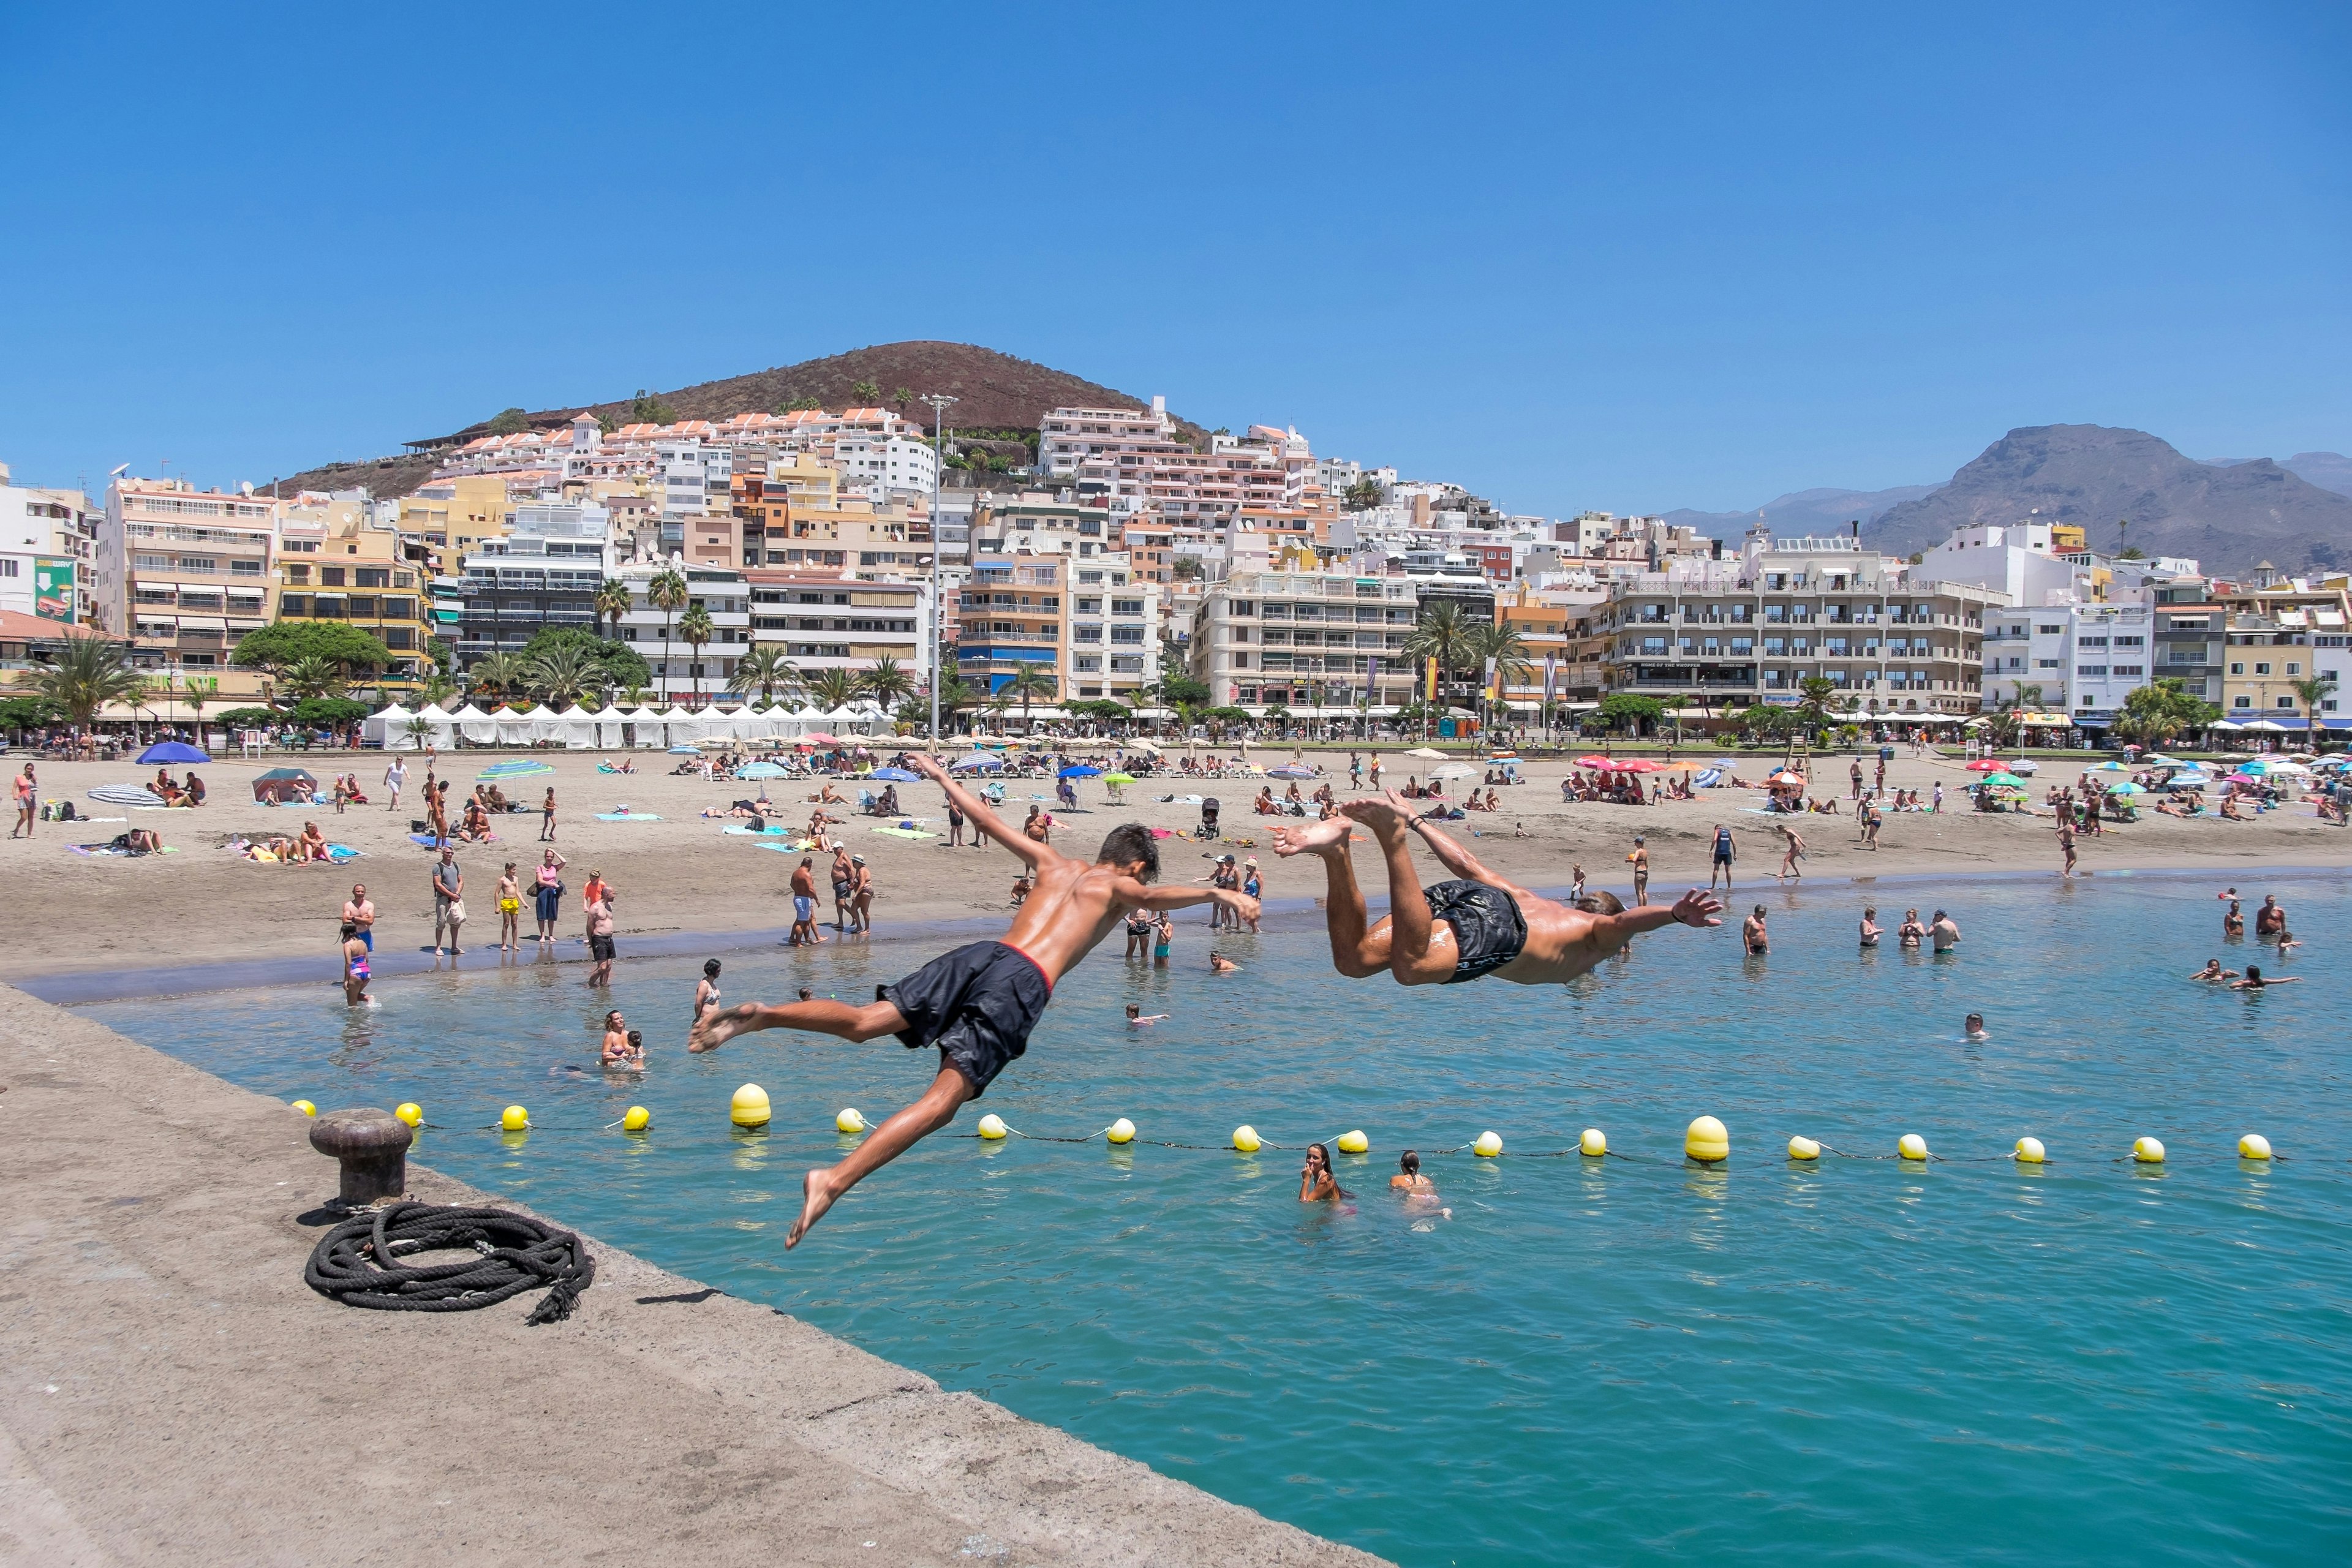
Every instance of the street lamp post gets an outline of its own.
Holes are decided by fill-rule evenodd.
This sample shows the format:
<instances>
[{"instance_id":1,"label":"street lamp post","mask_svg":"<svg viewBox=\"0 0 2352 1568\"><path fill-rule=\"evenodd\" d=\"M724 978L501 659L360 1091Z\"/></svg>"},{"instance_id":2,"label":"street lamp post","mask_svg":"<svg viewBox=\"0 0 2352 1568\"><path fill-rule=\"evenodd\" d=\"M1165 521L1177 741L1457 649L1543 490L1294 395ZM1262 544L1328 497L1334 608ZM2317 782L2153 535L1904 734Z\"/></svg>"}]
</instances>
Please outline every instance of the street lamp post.
<instances>
[{"instance_id":1,"label":"street lamp post","mask_svg":"<svg viewBox=\"0 0 2352 1568\"><path fill-rule=\"evenodd\" d=\"M934 410L934 478L930 509L932 597L929 629L931 667L929 740L935 749L940 737L940 691L943 677L940 639L942 623L940 563L942 550L940 496L943 462L943 417L945 408L957 400L954 396L933 393L919 399Z\"/></svg>"}]
</instances>

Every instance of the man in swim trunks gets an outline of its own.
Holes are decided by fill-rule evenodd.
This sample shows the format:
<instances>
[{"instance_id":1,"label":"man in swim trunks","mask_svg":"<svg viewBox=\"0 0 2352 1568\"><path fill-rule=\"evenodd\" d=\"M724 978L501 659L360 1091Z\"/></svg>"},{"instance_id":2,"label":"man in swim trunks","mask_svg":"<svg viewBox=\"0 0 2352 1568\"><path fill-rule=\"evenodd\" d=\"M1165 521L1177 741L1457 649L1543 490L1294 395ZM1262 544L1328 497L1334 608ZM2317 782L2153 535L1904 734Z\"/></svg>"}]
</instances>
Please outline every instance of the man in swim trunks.
<instances>
[{"instance_id":1,"label":"man in swim trunks","mask_svg":"<svg viewBox=\"0 0 2352 1568\"><path fill-rule=\"evenodd\" d=\"M1271 830L1277 856L1314 853L1325 861L1329 934L1336 968L1353 979L1388 972L1402 984L1454 984L1494 974L1519 984L1564 983L1623 947L1633 935L1675 922L1697 927L1720 925L1721 903L1695 889L1675 904L1602 912L1544 899L1493 873L1433 826L1413 819L1410 805L1391 790L1382 797L1345 803L1340 819ZM1380 845L1389 874L1391 914L1371 923L1348 851L1350 821L1367 827ZM1423 889L1411 857L1408 833L1417 833L1455 879Z\"/></svg>"},{"instance_id":2,"label":"man in swim trunks","mask_svg":"<svg viewBox=\"0 0 2352 1568\"><path fill-rule=\"evenodd\" d=\"M877 987L877 1001L862 1007L830 1000L734 1006L707 1014L692 1028L688 1050L706 1053L741 1033L776 1027L795 1028L861 1042L893 1034L908 1048L937 1047L941 1064L927 1093L878 1126L842 1163L805 1173L803 1210L785 1238L793 1247L845 1192L922 1137L949 1124L961 1105L983 1093L995 1076L1021 1054L1057 982L1139 907L1168 910L1210 902L1255 916L1255 902L1229 890L1150 887L1160 858L1149 828L1132 823L1112 830L1093 863L1075 859L1011 827L928 756L916 756L909 765L939 784L980 833L1003 845L1027 865L1037 883L1003 941L978 942L947 952L896 984Z\"/></svg>"}]
</instances>

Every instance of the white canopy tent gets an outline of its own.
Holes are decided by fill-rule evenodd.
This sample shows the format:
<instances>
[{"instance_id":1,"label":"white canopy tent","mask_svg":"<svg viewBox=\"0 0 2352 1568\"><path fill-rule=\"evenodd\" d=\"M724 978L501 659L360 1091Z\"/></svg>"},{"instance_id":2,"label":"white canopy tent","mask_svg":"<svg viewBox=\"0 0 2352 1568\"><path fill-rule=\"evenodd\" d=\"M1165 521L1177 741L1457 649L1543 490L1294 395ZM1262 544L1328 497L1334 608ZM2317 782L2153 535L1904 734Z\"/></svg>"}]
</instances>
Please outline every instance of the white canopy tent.
<instances>
[{"instance_id":1,"label":"white canopy tent","mask_svg":"<svg viewBox=\"0 0 2352 1568\"><path fill-rule=\"evenodd\" d=\"M704 722L696 715L678 706L674 705L658 716L666 735L665 745L688 744L704 737Z\"/></svg>"},{"instance_id":2,"label":"white canopy tent","mask_svg":"<svg viewBox=\"0 0 2352 1568\"><path fill-rule=\"evenodd\" d=\"M495 723L497 742L503 745L519 746L528 744L531 735L531 721L528 716L519 713L509 706L502 704L488 716Z\"/></svg>"},{"instance_id":3,"label":"white canopy tent","mask_svg":"<svg viewBox=\"0 0 2352 1568\"><path fill-rule=\"evenodd\" d=\"M450 715L453 725L468 743L485 745L495 743L499 738L498 729L490 715L468 701Z\"/></svg>"},{"instance_id":4,"label":"white canopy tent","mask_svg":"<svg viewBox=\"0 0 2352 1568\"><path fill-rule=\"evenodd\" d=\"M424 739L425 745L441 749L451 748L454 727L451 715L437 705L428 705L413 717L424 721L429 730Z\"/></svg>"},{"instance_id":5,"label":"white canopy tent","mask_svg":"<svg viewBox=\"0 0 2352 1568\"><path fill-rule=\"evenodd\" d=\"M415 715L394 702L378 713L372 715L362 722L362 739L365 743L386 750L412 750L416 748L416 739L408 733L408 725Z\"/></svg>"}]
</instances>

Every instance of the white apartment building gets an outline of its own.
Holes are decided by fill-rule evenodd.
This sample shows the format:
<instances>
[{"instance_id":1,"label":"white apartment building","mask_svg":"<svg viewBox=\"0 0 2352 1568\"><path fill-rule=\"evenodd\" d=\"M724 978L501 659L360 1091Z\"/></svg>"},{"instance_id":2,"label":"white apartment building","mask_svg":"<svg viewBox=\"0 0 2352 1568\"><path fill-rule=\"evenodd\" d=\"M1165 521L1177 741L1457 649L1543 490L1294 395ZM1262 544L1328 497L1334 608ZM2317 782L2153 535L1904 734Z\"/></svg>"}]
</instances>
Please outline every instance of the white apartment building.
<instances>
[{"instance_id":1,"label":"white apartment building","mask_svg":"<svg viewBox=\"0 0 2352 1568\"><path fill-rule=\"evenodd\" d=\"M646 595L654 575L674 568L670 563L631 563L619 566L612 574L630 590L632 605L620 622L620 640L630 644L649 664L655 693L666 704L673 700L694 706L726 691L726 682L751 641L751 587L741 570L685 564L674 566L687 578L689 605L699 605L709 613L718 635L698 650L678 637L676 628L687 607L667 614L652 605Z\"/></svg>"},{"instance_id":2,"label":"white apartment building","mask_svg":"<svg viewBox=\"0 0 2352 1568\"><path fill-rule=\"evenodd\" d=\"M220 666L240 636L268 623L278 519L278 503L247 493L198 492L188 481L120 477L110 481L96 543L93 612L105 630L135 637L135 650L151 660L205 670Z\"/></svg>"},{"instance_id":3,"label":"white apartment building","mask_svg":"<svg viewBox=\"0 0 2352 1568\"><path fill-rule=\"evenodd\" d=\"M463 558L461 574L438 595L445 602L453 599L459 617L455 632L459 662L467 667L488 652L519 652L543 626L565 626L595 630L594 592L614 566L615 553L608 510L597 503L541 498L517 505L509 532L486 541Z\"/></svg>"},{"instance_id":4,"label":"white apartment building","mask_svg":"<svg viewBox=\"0 0 2352 1568\"><path fill-rule=\"evenodd\" d=\"M833 463L840 475L843 488L865 487L878 503L895 495L928 497L938 478L937 457L929 442L898 434L857 429L842 433L833 443Z\"/></svg>"},{"instance_id":5,"label":"white apartment building","mask_svg":"<svg viewBox=\"0 0 2352 1568\"><path fill-rule=\"evenodd\" d=\"M881 658L890 658L920 685L929 682L931 593L929 580L874 582L834 574L752 567L744 572L750 593L751 643L780 646L804 677L835 668L855 671L872 668Z\"/></svg>"},{"instance_id":6,"label":"white apartment building","mask_svg":"<svg viewBox=\"0 0 2352 1568\"><path fill-rule=\"evenodd\" d=\"M1076 700L1118 699L1158 682L1161 669L1162 587L1132 571L1128 554L1117 552L1072 561L1067 575L1069 609L1064 618L1066 638L1064 658L1067 695Z\"/></svg>"},{"instance_id":7,"label":"white apartment building","mask_svg":"<svg viewBox=\"0 0 2352 1568\"><path fill-rule=\"evenodd\" d=\"M99 518L89 510L87 500L79 491L15 486L7 465L0 462L0 610L68 622L89 622L90 591Z\"/></svg>"},{"instance_id":8,"label":"white apartment building","mask_svg":"<svg viewBox=\"0 0 2352 1568\"><path fill-rule=\"evenodd\" d=\"M1212 704L1255 709L1277 704L1293 710L1351 708L1368 697L1374 711L1391 710L1411 700L1413 672L1402 649L1419 615L1416 584L1405 578L1327 572L1238 570L1206 587L1194 612L1190 647L1191 677L1210 686Z\"/></svg>"},{"instance_id":9,"label":"white apartment building","mask_svg":"<svg viewBox=\"0 0 2352 1568\"><path fill-rule=\"evenodd\" d=\"M1176 422L1167 414L1164 397L1154 395L1150 410L1060 407L1049 412L1040 422L1038 472L1055 478L1075 478L1080 465L1087 459L1161 446L1174 440Z\"/></svg>"}]
</instances>

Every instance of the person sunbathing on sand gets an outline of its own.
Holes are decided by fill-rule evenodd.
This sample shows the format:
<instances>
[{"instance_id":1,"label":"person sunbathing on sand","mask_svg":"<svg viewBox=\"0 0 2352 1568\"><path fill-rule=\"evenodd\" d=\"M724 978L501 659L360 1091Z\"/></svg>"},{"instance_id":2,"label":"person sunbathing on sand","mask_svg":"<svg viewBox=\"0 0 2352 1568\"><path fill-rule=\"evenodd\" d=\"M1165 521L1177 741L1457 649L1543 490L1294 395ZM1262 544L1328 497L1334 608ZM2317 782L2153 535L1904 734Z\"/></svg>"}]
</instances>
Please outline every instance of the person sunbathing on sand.
<instances>
[{"instance_id":1,"label":"person sunbathing on sand","mask_svg":"<svg viewBox=\"0 0 2352 1568\"><path fill-rule=\"evenodd\" d=\"M1412 817L1410 808L1393 790L1383 797L1347 802L1340 820L1272 830L1277 856L1314 853L1325 862L1329 936L1335 965L1341 974L1359 979L1386 971L1401 984L1455 984L1494 974L1524 985L1560 983L1589 970L1638 933L1675 922L1695 927L1719 926L1723 904L1694 888L1672 907L1658 905L1625 910L1587 899L1575 907L1542 898L1493 873L1439 830ZM1389 872L1391 914L1372 924L1348 852L1351 821L1367 827L1380 846ZM1411 856L1407 833L1417 833L1455 879L1422 889Z\"/></svg>"},{"instance_id":2,"label":"person sunbathing on sand","mask_svg":"<svg viewBox=\"0 0 2352 1568\"><path fill-rule=\"evenodd\" d=\"M980 832L1003 845L1025 863L1036 883L1002 941L978 942L944 953L860 1007L831 1000L735 1006L706 1014L690 1031L688 1051L705 1053L746 1032L785 1026L861 1042L893 1034L908 1048L938 1047L941 1065L927 1093L876 1128L845 1160L803 1176L804 1207L784 1239L789 1249L857 1182L954 1118L961 1105L983 1093L999 1072L1022 1055L1059 978L1078 963L1137 908L1170 910L1211 902L1254 919L1258 902L1230 889L1150 887L1160 867L1150 828L1131 823L1112 830L1092 864L1066 856L1011 828L929 756L915 756L909 765L938 784Z\"/></svg>"}]
</instances>

